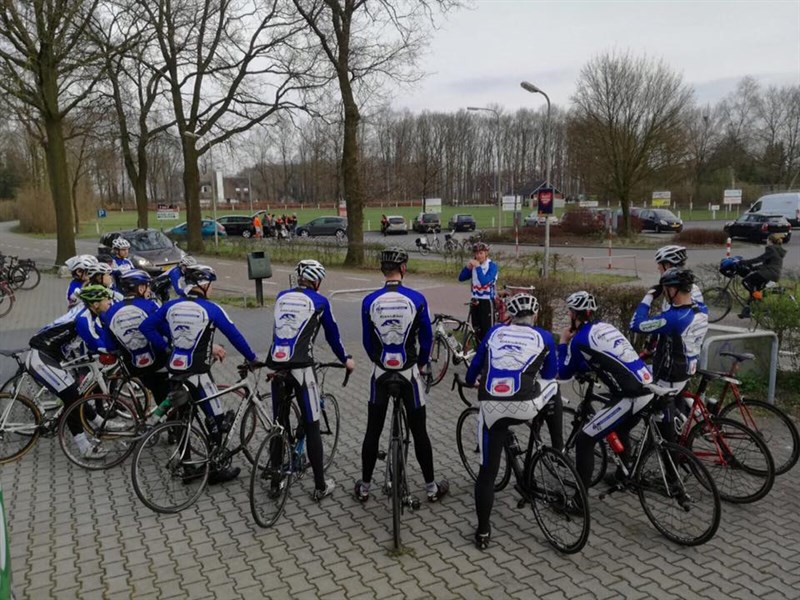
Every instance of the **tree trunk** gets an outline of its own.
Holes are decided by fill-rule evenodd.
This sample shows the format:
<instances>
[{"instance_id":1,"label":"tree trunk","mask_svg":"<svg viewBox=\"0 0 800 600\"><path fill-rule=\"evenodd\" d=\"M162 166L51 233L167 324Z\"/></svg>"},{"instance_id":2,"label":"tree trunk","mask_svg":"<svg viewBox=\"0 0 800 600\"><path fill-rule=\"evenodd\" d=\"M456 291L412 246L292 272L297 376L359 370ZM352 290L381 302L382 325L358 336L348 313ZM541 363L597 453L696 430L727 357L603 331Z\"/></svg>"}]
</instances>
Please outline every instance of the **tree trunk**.
<instances>
[{"instance_id":1,"label":"tree trunk","mask_svg":"<svg viewBox=\"0 0 800 600\"><path fill-rule=\"evenodd\" d=\"M192 253L199 253L203 251L203 244L201 230L201 211L199 197L199 179L198 156L194 143L187 140L184 144L184 171L183 178L186 206L187 227L188 231L187 238L187 250Z\"/></svg>"},{"instance_id":2,"label":"tree trunk","mask_svg":"<svg viewBox=\"0 0 800 600\"><path fill-rule=\"evenodd\" d=\"M76 255L71 198L71 189L69 182L66 150L61 119L45 118L44 122L47 138L45 144L45 154L50 188L56 216L57 247L56 264L63 264L69 258Z\"/></svg>"},{"instance_id":3,"label":"tree trunk","mask_svg":"<svg viewBox=\"0 0 800 600\"><path fill-rule=\"evenodd\" d=\"M344 139L343 143L342 166L344 194L347 208L348 230L348 250L345 260L345 266L360 266L364 264L363 225L363 192L359 170L357 133L360 117L358 109L354 101L350 103L346 101L345 108Z\"/></svg>"}]
</instances>

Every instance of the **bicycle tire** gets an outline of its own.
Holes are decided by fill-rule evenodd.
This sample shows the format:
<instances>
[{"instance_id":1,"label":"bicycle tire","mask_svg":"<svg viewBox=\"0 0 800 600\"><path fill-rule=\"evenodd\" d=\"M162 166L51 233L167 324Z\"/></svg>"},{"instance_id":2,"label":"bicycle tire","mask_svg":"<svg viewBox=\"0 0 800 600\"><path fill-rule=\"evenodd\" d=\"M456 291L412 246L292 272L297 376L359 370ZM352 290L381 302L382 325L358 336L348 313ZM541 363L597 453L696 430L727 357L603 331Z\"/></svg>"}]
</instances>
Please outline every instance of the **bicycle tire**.
<instances>
[{"instance_id":1,"label":"bicycle tire","mask_svg":"<svg viewBox=\"0 0 800 600\"><path fill-rule=\"evenodd\" d=\"M479 346L476 335L472 327L468 326L466 330L464 335L464 339L462 347L462 352L465 357L467 357L468 353L472 353L473 356ZM470 355L469 359L465 358L465 362L469 361L472 357Z\"/></svg>"},{"instance_id":2,"label":"bicycle tire","mask_svg":"<svg viewBox=\"0 0 800 600\"><path fill-rule=\"evenodd\" d=\"M667 539L684 546L702 545L714 537L719 526L721 514L721 505L719 493L713 479L703 464L687 448L664 442L659 445L649 444L640 457L633 478L639 499L646 516L657 530ZM660 520L654 512L656 500L667 500L667 508L671 508L676 516L665 519L670 525L690 527L699 524L699 531L688 533L678 532ZM665 488L666 479L671 479L679 495L673 496L673 490ZM669 469L670 475L663 469ZM699 515L702 508L704 513Z\"/></svg>"},{"instance_id":3,"label":"bicycle tire","mask_svg":"<svg viewBox=\"0 0 800 600\"><path fill-rule=\"evenodd\" d=\"M402 513L402 496L403 492L402 487L403 475L402 471L403 465L402 441L394 439L391 442L390 468L391 472L392 492L393 534L393 540L394 548L397 552L401 549L402 541L401 527Z\"/></svg>"},{"instance_id":4,"label":"bicycle tire","mask_svg":"<svg viewBox=\"0 0 800 600\"><path fill-rule=\"evenodd\" d=\"M430 357L431 388L443 380L447 372L451 358L451 351L446 341L442 336L437 334L435 338Z\"/></svg>"},{"instance_id":5,"label":"bicycle tire","mask_svg":"<svg viewBox=\"0 0 800 600\"><path fill-rule=\"evenodd\" d=\"M736 402L729 403L720 411L719 416L740 422L749 428L765 442L773 458L776 476L785 474L794 467L800 457L800 435L796 426L787 414L775 406L762 401L742 398L742 407ZM763 418L754 417L752 408L771 415ZM769 420L769 426L765 425Z\"/></svg>"},{"instance_id":6,"label":"bicycle tire","mask_svg":"<svg viewBox=\"0 0 800 600\"><path fill-rule=\"evenodd\" d=\"M14 394L16 391L32 400L33 400L41 412L50 410L61 406L61 402L59 398L53 394L45 387L41 385L30 375L25 372L16 374L7 380L0 388L0 393ZM24 384L19 383L24 379Z\"/></svg>"},{"instance_id":7,"label":"bicycle tire","mask_svg":"<svg viewBox=\"0 0 800 600\"><path fill-rule=\"evenodd\" d=\"M423 245L420 245L417 247L419 252L422 256L426 256L429 252L430 251L428 247Z\"/></svg>"},{"instance_id":8,"label":"bicycle tire","mask_svg":"<svg viewBox=\"0 0 800 600\"><path fill-rule=\"evenodd\" d=\"M738 504L755 502L766 496L773 486L775 477L774 463L768 448L761 438L744 425L734 420L722 418L713 418L710 426L704 422L697 423L692 427L686 440L686 445L700 461L704 463L714 479L721 498L725 501ZM720 459L719 452L724 453Z\"/></svg>"},{"instance_id":9,"label":"bicycle tire","mask_svg":"<svg viewBox=\"0 0 800 600\"><path fill-rule=\"evenodd\" d=\"M22 267L25 273L25 282L21 285L21 289L26 290L31 290L35 288L39 285L41 278L40 273L37 268L32 266Z\"/></svg>"},{"instance_id":10,"label":"bicycle tire","mask_svg":"<svg viewBox=\"0 0 800 600\"><path fill-rule=\"evenodd\" d=\"M730 311L732 307L732 297L730 292L724 287L716 286L703 291L703 298L705 303L708 308L708 319L709 323L715 323L723 319Z\"/></svg>"},{"instance_id":11,"label":"bicycle tire","mask_svg":"<svg viewBox=\"0 0 800 600\"><path fill-rule=\"evenodd\" d=\"M271 432L262 442L255 456L254 466L251 472L251 476L249 492L251 511L255 521L260 527L267 528L272 526L278 519L283 512L292 482L291 459L291 451L287 434L284 430L276 429Z\"/></svg>"},{"instance_id":12,"label":"bicycle tire","mask_svg":"<svg viewBox=\"0 0 800 600\"><path fill-rule=\"evenodd\" d=\"M460 415L457 422L457 433L456 437L459 455L468 474L473 481L477 481L481 459L478 447L478 427L479 408L474 406L465 409ZM508 485L511 477L511 470L507 453L504 449L494 487L495 491L500 491Z\"/></svg>"},{"instance_id":13,"label":"bicycle tire","mask_svg":"<svg viewBox=\"0 0 800 600\"><path fill-rule=\"evenodd\" d=\"M594 446L594 454L595 458L593 472L589 483L589 487L593 487L603 480L606 474L609 463L610 462L605 440L597 440ZM564 455L567 456L572 464L576 466L575 453L575 441L577 437L568 444L577 412L576 410L568 406L563 406L562 413L562 425L564 445Z\"/></svg>"},{"instance_id":14,"label":"bicycle tire","mask_svg":"<svg viewBox=\"0 0 800 600\"><path fill-rule=\"evenodd\" d=\"M338 402L334 395L327 393L322 393L320 400L320 417L319 419L323 450L323 470L326 472L332 464L335 457L339 439L340 429L340 413Z\"/></svg>"},{"instance_id":15,"label":"bicycle tire","mask_svg":"<svg viewBox=\"0 0 800 600\"><path fill-rule=\"evenodd\" d=\"M16 395L5 393L0 393L0 464L6 464L21 458L30 451L40 436L40 426L42 422L42 415L35 403L28 397L20 394Z\"/></svg>"},{"instance_id":16,"label":"bicycle tire","mask_svg":"<svg viewBox=\"0 0 800 600\"><path fill-rule=\"evenodd\" d=\"M565 456L549 447L543 447L532 458L525 477L525 489L531 500L531 506L538 525L552 547L563 553L570 554L579 552L586 545L590 531L590 516L588 495L574 467ZM557 524L548 522L551 515L558 518Z\"/></svg>"},{"instance_id":17,"label":"bicycle tire","mask_svg":"<svg viewBox=\"0 0 800 600\"><path fill-rule=\"evenodd\" d=\"M0 318L6 316L13 308L15 301L15 295L11 289L4 284L0 286Z\"/></svg>"},{"instance_id":18,"label":"bicycle tire","mask_svg":"<svg viewBox=\"0 0 800 600\"><path fill-rule=\"evenodd\" d=\"M131 469L132 481L135 493L142 503L155 512L166 514L174 514L186 509L197 501L204 491L208 481L210 469L210 448L205 435L201 430L182 420L165 422L155 427L142 437L135 447ZM155 495L159 489L176 498L163 500ZM190 461L186 464L177 454L182 454L188 449ZM177 442L170 442L170 430Z\"/></svg>"},{"instance_id":19,"label":"bicycle tire","mask_svg":"<svg viewBox=\"0 0 800 600\"><path fill-rule=\"evenodd\" d=\"M243 454L250 465L255 464L255 456L262 442L269 435L270 430L262 427L256 413L256 409L252 402L245 410L240 427L240 443ZM261 397L257 401L264 403L265 410L270 411L269 395L265 398Z\"/></svg>"},{"instance_id":20,"label":"bicycle tire","mask_svg":"<svg viewBox=\"0 0 800 600\"><path fill-rule=\"evenodd\" d=\"M105 470L123 463L133 451L139 436L144 426L144 420L139 414L137 408L130 405L126 400L102 394L97 394L81 398L70 406L59 419L58 430L59 443L66 457L73 463L87 470ZM68 418L74 414L78 414L85 437L97 448L101 448L109 453L104 458L86 458L77 446L68 425ZM117 431L105 430L105 420L97 430L88 417L92 414L115 415L114 422L128 425L125 430ZM102 409L98 410L98 403L101 403Z\"/></svg>"},{"instance_id":21,"label":"bicycle tire","mask_svg":"<svg viewBox=\"0 0 800 600\"><path fill-rule=\"evenodd\" d=\"M17 290L21 289L26 279L26 273L24 269L18 266L15 266L8 270L7 278L8 284L12 290Z\"/></svg>"}]
</instances>

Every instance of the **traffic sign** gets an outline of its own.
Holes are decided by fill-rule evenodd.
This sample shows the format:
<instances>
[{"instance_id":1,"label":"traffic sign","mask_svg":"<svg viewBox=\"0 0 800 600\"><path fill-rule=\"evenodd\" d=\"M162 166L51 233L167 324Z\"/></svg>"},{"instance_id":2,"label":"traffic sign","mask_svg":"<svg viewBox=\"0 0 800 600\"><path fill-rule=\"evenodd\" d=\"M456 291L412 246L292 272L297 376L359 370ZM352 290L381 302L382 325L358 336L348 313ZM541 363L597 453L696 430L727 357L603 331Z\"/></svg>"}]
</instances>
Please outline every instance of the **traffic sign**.
<instances>
[{"instance_id":1,"label":"traffic sign","mask_svg":"<svg viewBox=\"0 0 800 600\"><path fill-rule=\"evenodd\" d=\"M669 207L671 203L671 191L654 191L652 194L651 207Z\"/></svg>"},{"instance_id":2,"label":"traffic sign","mask_svg":"<svg viewBox=\"0 0 800 600\"><path fill-rule=\"evenodd\" d=\"M738 205L742 204L742 189L729 189L724 191L723 200L723 204L728 205Z\"/></svg>"},{"instance_id":3,"label":"traffic sign","mask_svg":"<svg viewBox=\"0 0 800 600\"><path fill-rule=\"evenodd\" d=\"M160 221L173 220L177 220L181 217L178 209L174 209L168 208L163 209L159 208L157 211L157 220Z\"/></svg>"},{"instance_id":4,"label":"traffic sign","mask_svg":"<svg viewBox=\"0 0 800 600\"><path fill-rule=\"evenodd\" d=\"M522 198L519 196L503 196L501 200L501 210L505 212L516 212L521 210L522 206Z\"/></svg>"},{"instance_id":5,"label":"traffic sign","mask_svg":"<svg viewBox=\"0 0 800 600\"><path fill-rule=\"evenodd\" d=\"M104 209L98 209L97 212L97 218L106 218L107 216L107 211Z\"/></svg>"}]
</instances>

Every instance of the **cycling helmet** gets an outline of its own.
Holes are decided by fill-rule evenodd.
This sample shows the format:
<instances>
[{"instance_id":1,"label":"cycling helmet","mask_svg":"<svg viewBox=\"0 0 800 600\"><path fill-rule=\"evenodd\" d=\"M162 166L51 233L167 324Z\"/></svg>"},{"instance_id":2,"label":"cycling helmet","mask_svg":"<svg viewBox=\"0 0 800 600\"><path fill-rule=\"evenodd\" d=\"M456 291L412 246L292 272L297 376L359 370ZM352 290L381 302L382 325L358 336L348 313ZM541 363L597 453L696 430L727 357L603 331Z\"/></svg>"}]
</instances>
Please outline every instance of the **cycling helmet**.
<instances>
[{"instance_id":1,"label":"cycling helmet","mask_svg":"<svg viewBox=\"0 0 800 600\"><path fill-rule=\"evenodd\" d=\"M738 263L742 260L742 256L735 256L731 257L727 257L721 260L719 270L721 274L727 277L732 277L736 274L737 268Z\"/></svg>"},{"instance_id":2,"label":"cycling helmet","mask_svg":"<svg viewBox=\"0 0 800 600\"><path fill-rule=\"evenodd\" d=\"M65 263L66 268L72 273L78 270L85 270L93 264L97 263L97 259L90 255L77 255L66 260Z\"/></svg>"},{"instance_id":3,"label":"cycling helmet","mask_svg":"<svg viewBox=\"0 0 800 600\"><path fill-rule=\"evenodd\" d=\"M478 242L472 245L472 252L474 253L480 251L484 251L489 252L490 250L490 246L484 242Z\"/></svg>"},{"instance_id":4,"label":"cycling helmet","mask_svg":"<svg viewBox=\"0 0 800 600\"><path fill-rule=\"evenodd\" d=\"M130 249L131 245L127 240L121 237L118 237L113 240L112 244L112 248L115 250Z\"/></svg>"},{"instance_id":5,"label":"cycling helmet","mask_svg":"<svg viewBox=\"0 0 800 600\"><path fill-rule=\"evenodd\" d=\"M187 254L182 257L179 263L179 267L187 267L197 265L197 261L194 257Z\"/></svg>"},{"instance_id":6,"label":"cycling helmet","mask_svg":"<svg viewBox=\"0 0 800 600\"><path fill-rule=\"evenodd\" d=\"M299 280L304 280L313 283L321 283L326 274L324 266L318 261L311 259L299 261L296 267L295 271Z\"/></svg>"},{"instance_id":7,"label":"cycling helmet","mask_svg":"<svg viewBox=\"0 0 800 600\"><path fill-rule=\"evenodd\" d=\"M584 291L578 291L567 297L566 302L567 308L576 311L593 311L597 310L597 304L594 297L591 293Z\"/></svg>"},{"instance_id":8,"label":"cycling helmet","mask_svg":"<svg viewBox=\"0 0 800 600\"><path fill-rule=\"evenodd\" d=\"M516 317L530 315L536 315L539 310L539 304L536 298L529 294L523 293L519 293L505 299L505 304L507 312L513 317Z\"/></svg>"},{"instance_id":9,"label":"cycling helmet","mask_svg":"<svg viewBox=\"0 0 800 600\"><path fill-rule=\"evenodd\" d=\"M686 247L674 245L669 245L661 248L655 253L655 261L657 264L668 263L675 266L684 264L687 259Z\"/></svg>"},{"instance_id":10,"label":"cycling helmet","mask_svg":"<svg viewBox=\"0 0 800 600\"><path fill-rule=\"evenodd\" d=\"M672 267L663 273L659 281L659 285L666 287L676 287L682 292L690 292L695 281L695 276L691 270Z\"/></svg>"},{"instance_id":11,"label":"cycling helmet","mask_svg":"<svg viewBox=\"0 0 800 600\"><path fill-rule=\"evenodd\" d=\"M98 302L104 299L113 299L113 292L104 286L100 285L88 285L81 288L79 295L80 299L86 303Z\"/></svg>"},{"instance_id":12,"label":"cycling helmet","mask_svg":"<svg viewBox=\"0 0 800 600\"><path fill-rule=\"evenodd\" d=\"M158 299L165 302L169 297L169 291L172 287L172 283L167 272L162 274L151 280L150 285L151 290Z\"/></svg>"},{"instance_id":13,"label":"cycling helmet","mask_svg":"<svg viewBox=\"0 0 800 600\"><path fill-rule=\"evenodd\" d=\"M112 268L108 264L99 261L95 261L94 263L89 265L86 269L86 275L89 277L93 277L94 275L103 274L103 275L112 273Z\"/></svg>"},{"instance_id":14,"label":"cycling helmet","mask_svg":"<svg viewBox=\"0 0 800 600\"><path fill-rule=\"evenodd\" d=\"M215 281L217 278L216 274L213 268L206 265L196 264L186 268L184 275L184 279L186 283L193 286L209 283Z\"/></svg>"},{"instance_id":15,"label":"cycling helmet","mask_svg":"<svg viewBox=\"0 0 800 600\"><path fill-rule=\"evenodd\" d=\"M151 276L146 272L138 269L134 269L125 272L119 275L119 286L126 293L134 291L138 285L149 285L152 280Z\"/></svg>"},{"instance_id":16,"label":"cycling helmet","mask_svg":"<svg viewBox=\"0 0 800 600\"><path fill-rule=\"evenodd\" d=\"M408 262L409 255L405 249L398 247L391 247L383 250L380 256L380 262L382 265L386 263L396 265L400 265Z\"/></svg>"}]
</instances>

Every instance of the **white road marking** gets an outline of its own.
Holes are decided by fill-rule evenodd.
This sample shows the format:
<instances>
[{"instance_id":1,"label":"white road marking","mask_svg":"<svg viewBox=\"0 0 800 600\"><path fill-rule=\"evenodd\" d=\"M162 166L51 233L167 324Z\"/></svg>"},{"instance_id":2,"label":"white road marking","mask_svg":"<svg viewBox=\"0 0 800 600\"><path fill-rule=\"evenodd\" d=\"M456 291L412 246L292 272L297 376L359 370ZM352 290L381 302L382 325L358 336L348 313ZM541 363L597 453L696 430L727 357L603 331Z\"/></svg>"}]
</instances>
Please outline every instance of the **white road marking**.
<instances>
[{"instance_id":1,"label":"white road marking","mask_svg":"<svg viewBox=\"0 0 800 600\"><path fill-rule=\"evenodd\" d=\"M356 281L370 281L372 280L368 278L352 277L347 276L343 278Z\"/></svg>"}]
</instances>

